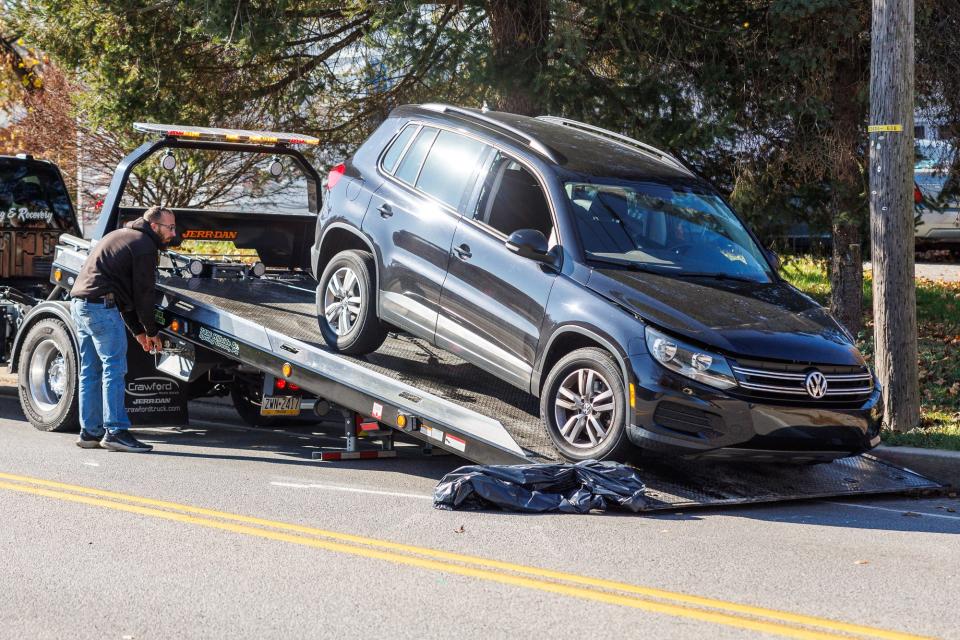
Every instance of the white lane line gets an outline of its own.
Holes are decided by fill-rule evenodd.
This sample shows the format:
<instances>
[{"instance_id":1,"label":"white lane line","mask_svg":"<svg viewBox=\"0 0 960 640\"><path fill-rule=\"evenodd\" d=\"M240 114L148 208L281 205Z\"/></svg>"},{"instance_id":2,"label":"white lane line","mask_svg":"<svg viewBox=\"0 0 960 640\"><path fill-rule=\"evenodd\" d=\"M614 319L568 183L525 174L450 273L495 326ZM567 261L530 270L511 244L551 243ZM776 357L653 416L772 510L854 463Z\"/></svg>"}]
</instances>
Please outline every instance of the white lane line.
<instances>
[{"instance_id":1,"label":"white lane line","mask_svg":"<svg viewBox=\"0 0 960 640\"><path fill-rule=\"evenodd\" d=\"M953 520L960 520L960 515L951 515L930 513L926 512L914 511L910 509L894 509L892 508L841 502L827 501L821 501L821 503L864 509L874 510L902 514L907 512L916 513L923 517L929 517Z\"/></svg>"},{"instance_id":2,"label":"white lane line","mask_svg":"<svg viewBox=\"0 0 960 640\"><path fill-rule=\"evenodd\" d=\"M99 467L101 465L97 462L91 461L84 461L82 464L89 466L95 467Z\"/></svg>"},{"instance_id":3,"label":"white lane line","mask_svg":"<svg viewBox=\"0 0 960 640\"><path fill-rule=\"evenodd\" d=\"M329 490L396 497L421 499L426 500L433 500L433 496L429 495L408 493L395 492L347 487L314 483L306 484L272 481L270 484L274 486L296 488Z\"/></svg>"}]
</instances>

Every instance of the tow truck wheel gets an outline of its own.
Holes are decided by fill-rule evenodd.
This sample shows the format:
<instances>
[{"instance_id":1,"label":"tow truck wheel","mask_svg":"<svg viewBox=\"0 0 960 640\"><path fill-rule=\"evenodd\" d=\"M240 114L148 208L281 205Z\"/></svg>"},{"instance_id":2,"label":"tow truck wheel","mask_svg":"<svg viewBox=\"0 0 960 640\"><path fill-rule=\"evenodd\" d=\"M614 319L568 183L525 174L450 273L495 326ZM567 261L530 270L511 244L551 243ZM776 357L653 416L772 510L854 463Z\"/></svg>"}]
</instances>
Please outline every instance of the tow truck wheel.
<instances>
[{"instance_id":1,"label":"tow truck wheel","mask_svg":"<svg viewBox=\"0 0 960 640\"><path fill-rule=\"evenodd\" d=\"M277 423L277 419L269 416L262 416L260 412L262 400L262 395L258 389L254 389L249 385L238 383L231 386L231 399L235 408L241 419L247 425L253 427L274 427Z\"/></svg>"},{"instance_id":2,"label":"tow truck wheel","mask_svg":"<svg viewBox=\"0 0 960 640\"><path fill-rule=\"evenodd\" d=\"M627 437L625 425L627 410L623 379L618 365L608 353L601 349L590 347L576 350L560 359L548 374L541 395L541 416L554 444L562 455L569 460L607 459L626 460L634 450Z\"/></svg>"},{"instance_id":3,"label":"tow truck wheel","mask_svg":"<svg viewBox=\"0 0 960 640\"><path fill-rule=\"evenodd\" d=\"M375 291L375 265L373 256L369 252L350 250L337 254L325 268L317 290L318 320L322 334L329 347L343 354L362 355L375 351L385 340L387 333L376 316Z\"/></svg>"},{"instance_id":4,"label":"tow truck wheel","mask_svg":"<svg viewBox=\"0 0 960 640\"><path fill-rule=\"evenodd\" d=\"M18 389L21 407L29 422L36 428L43 431L79 431L78 378L76 352L67 327L62 321L54 319L43 319L31 328L24 342L19 361Z\"/></svg>"}]
</instances>

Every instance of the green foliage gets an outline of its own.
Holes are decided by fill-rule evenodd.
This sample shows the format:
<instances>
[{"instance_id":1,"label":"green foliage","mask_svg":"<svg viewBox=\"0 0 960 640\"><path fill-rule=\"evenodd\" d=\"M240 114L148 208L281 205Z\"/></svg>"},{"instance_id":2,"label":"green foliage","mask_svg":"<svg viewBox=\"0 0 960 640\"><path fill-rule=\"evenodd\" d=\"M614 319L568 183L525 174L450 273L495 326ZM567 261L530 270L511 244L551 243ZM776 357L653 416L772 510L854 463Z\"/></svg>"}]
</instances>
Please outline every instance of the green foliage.
<instances>
[{"instance_id":1,"label":"green foliage","mask_svg":"<svg viewBox=\"0 0 960 640\"><path fill-rule=\"evenodd\" d=\"M632 0L442 3L306 0L6 0L18 29L80 76L88 90L77 96L77 107L91 126L109 129L127 146L131 120L285 128L318 135L331 158L352 150L398 103L444 101L472 106L528 104L530 111L573 117L638 137L683 156L730 195L733 203L769 239L797 220L825 230L834 222L866 220L864 176L870 6L841 0ZM918 42L927 41L920 27L934 29L957 21L947 6L956 0L918 0ZM944 47L924 44L920 49L929 60L944 60ZM934 89L954 86L947 79L922 85Z\"/></svg>"},{"instance_id":2,"label":"green foliage","mask_svg":"<svg viewBox=\"0 0 960 640\"><path fill-rule=\"evenodd\" d=\"M906 434L883 433L884 442L890 444L956 449L960 449L960 362L955 355L960 347L960 283L917 279L916 291L918 327L918 361L921 390L921 426ZM813 259L807 256L795 256L784 260L781 273L791 284L825 305L829 299L830 287L825 261ZM859 335L858 346L868 360L872 360L874 343L872 322L866 322L866 329ZM865 311L869 316L872 303L872 283L867 270L864 280Z\"/></svg>"}]
</instances>

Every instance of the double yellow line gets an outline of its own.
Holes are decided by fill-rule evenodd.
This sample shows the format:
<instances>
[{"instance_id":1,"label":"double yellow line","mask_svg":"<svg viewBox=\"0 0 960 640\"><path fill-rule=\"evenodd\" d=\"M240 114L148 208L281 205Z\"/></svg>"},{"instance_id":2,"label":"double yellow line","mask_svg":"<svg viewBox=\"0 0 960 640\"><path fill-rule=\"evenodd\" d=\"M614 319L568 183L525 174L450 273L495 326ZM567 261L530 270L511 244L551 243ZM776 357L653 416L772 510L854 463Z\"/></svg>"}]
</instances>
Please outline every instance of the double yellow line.
<instances>
[{"instance_id":1,"label":"double yellow line","mask_svg":"<svg viewBox=\"0 0 960 640\"><path fill-rule=\"evenodd\" d=\"M865 637L895 640L917 639L921 636L669 591L477 557L202 508L92 488L0 472L0 489L104 508L325 550L433 571L442 572L581 599L792 638L819 639Z\"/></svg>"}]
</instances>

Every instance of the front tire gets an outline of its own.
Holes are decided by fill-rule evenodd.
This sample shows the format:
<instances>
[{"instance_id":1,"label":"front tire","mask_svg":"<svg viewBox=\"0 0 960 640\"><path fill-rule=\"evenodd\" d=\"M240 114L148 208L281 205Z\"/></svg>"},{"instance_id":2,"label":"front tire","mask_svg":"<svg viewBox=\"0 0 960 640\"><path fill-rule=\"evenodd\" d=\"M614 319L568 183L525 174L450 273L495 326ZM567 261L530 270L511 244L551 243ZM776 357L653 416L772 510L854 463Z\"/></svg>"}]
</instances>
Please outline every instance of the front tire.
<instances>
[{"instance_id":1,"label":"front tire","mask_svg":"<svg viewBox=\"0 0 960 640\"><path fill-rule=\"evenodd\" d=\"M541 394L541 417L555 446L566 459L574 462L591 459L625 461L635 452L626 434L627 404L624 381L619 367L610 354L599 348L588 347L576 350L560 359L549 372Z\"/></svg>"},{"instance_id":2,"label":"front tire","mask_svg":"<svg viewBox=\"0 0 960 640\"><path fill-rule=\"evenodd\" d=\"M337 254L326 267L319 282L316 299L320 330L329 347L338 352L351 355L363 355L377 350L388 335L376 315L375 292L375 262L371 253L363 251L349 250Z\"/></svg>"},{"instance_id":3,"label":"front tire","mask_svg":"<svg viewBox=\"0 0 960 640\"><path fill-rule=\"evenodd\" d=\"M77 354L67 325L60 320L50 318L38 321L29 331L23 345L19 361L18 389L21 408L28 421L38 430L52 432L79 431L80 423L79 418L78 367Z\"/></svg>"}]
</instances>

